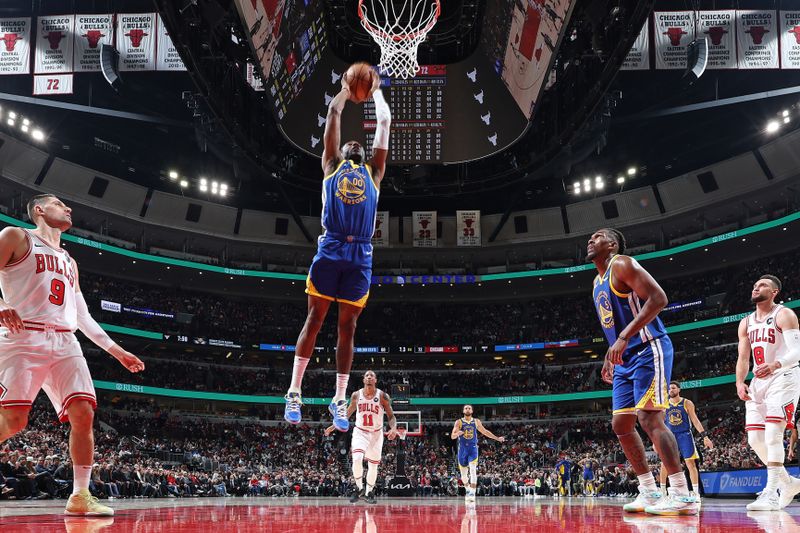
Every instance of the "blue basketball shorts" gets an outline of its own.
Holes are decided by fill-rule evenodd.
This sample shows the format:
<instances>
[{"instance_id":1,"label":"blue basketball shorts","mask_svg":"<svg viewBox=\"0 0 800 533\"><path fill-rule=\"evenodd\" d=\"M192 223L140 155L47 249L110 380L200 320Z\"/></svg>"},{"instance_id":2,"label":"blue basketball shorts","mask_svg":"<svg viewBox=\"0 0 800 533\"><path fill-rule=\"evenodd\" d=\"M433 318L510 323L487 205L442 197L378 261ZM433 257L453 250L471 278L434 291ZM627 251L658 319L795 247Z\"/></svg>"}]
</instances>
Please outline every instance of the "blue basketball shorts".
<instances>
[{"instance_id":1,"label":"blue basketball shorts","mask_svg":"<svg viewBox=\"0 0 800 533\"><path fill-rule=\"evenodd\" d=\"M331 242L320 240L319 249L313 260L306 283L306 294L329 300L348 304L363 308L367 302L369 294L372 274L372 245L361 243L344 243L336 241Z\"/></svg>"},{"instance_id":2,"label":"blue basketball shorts","mask_svg":"<svg viewBox=\"0 0 800 533\"><path fill-rule=\"evenodd\" d=\"M676 439L681 456L684 459L698 459L698 455L694 440L692 436L691 432L680 432L674 434Z\"/></svg>"},{"instance_id":3,"label":"blue basketball shorts","mask_svg":"<svg viewBox=\"0 0 800 533\"><path fill-rule=\"evenodd\" d=\"M478 446L459 446L458 451L458 460L459 466L466 467L473 462L477 462L478 458Z\"/></svg>"},{"instance_id":4,"label":"blue basketball shorts","mask_svg":"<svg viewBox=\"0 0 800 533\"><path fill-rule=\"evenodd\" d=\"M623 364L614 368L612 395L613 414L628 413L634 413L638 410L659 410L667 408L668 400L668 384L671 379L671 375L673 359L673 346L668 336L664 335L636 347L636 353L626 353L623 357Z\"/></svg>"}]
</instances>

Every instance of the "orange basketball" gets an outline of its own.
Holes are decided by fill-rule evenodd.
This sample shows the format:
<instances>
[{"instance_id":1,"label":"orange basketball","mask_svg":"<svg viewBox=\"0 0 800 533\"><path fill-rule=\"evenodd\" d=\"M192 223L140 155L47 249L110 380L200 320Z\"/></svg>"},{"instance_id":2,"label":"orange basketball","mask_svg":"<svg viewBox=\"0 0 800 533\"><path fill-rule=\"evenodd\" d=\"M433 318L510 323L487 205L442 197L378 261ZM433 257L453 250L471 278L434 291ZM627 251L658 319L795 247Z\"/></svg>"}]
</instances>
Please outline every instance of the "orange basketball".
<instances>
[{"instance_id":1,"label":"orange basketball","mask_svg":"<svg viewBox=\"0 0 800 533\"><path fill-rule=\"evenodd\" d=\"M367 62L359 62L350 66L344 75L345 81L349 87L351 95L355 100L360 102L365 100L370 97L374 80L377 74L373 68Z\"/></svg>"}]
</instances>

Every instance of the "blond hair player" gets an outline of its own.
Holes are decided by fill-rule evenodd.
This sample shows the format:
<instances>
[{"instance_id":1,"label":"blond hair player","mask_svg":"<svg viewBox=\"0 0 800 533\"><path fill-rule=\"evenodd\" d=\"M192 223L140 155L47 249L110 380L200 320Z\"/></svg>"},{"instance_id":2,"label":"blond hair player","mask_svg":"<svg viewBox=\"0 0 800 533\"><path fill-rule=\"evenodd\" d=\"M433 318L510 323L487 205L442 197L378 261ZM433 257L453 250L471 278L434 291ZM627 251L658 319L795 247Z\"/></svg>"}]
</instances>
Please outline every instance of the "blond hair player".
<instances>
[{"instance_id":1,"label":"blond hair player","mask_svg":"<svg viewBox=\"0 0 800 533\"><path fill-rule=\"evenodd\" d=\"M789 476L784 467L785 451L783 445L783 436L787 423L792 424L800 393L800 370L797 365L800 360L800 331L796 314L792 310L774 302L782 287L780 280L773 275L763 275L755 282L750 298L756 307L755 311L740 321L738 332L738 359L736 369L736 385L739 398L746 402L746 427L749 444L767 468L768 475L766 487L755 501L747 505L749 511L778 511L789 505L796 494L800 492L800 479ZM754 376L748 387L744 381L749 371L751 356L754 362Z\"/></svg>"},{"instance_id":2,"label":"blond hair player","mask_svg":"<svg viewBox=\"0 0 800 533\"><path fill-rule=\"evenodd\" d=\"M84 516L112 516L113 509L100 504L88 491L94 452L93 420L96 398L92 380L74 331L78 328L95 344L109 353L131 372L144 370L144 363L112 341L90 315L79 286L77 263L60 246L61 234L72 226L71 209L53 194L36 195L27 203L28 215L37 228L31 231L16 227L7 227L0 231L0 289L3 297L0 301L0 444L25 428L32 404L41 389L45 391L54 407L60 421L70 423L69 447L74 469L74 490L67 503L65 514Z\"/></svg>"}]
</instances>

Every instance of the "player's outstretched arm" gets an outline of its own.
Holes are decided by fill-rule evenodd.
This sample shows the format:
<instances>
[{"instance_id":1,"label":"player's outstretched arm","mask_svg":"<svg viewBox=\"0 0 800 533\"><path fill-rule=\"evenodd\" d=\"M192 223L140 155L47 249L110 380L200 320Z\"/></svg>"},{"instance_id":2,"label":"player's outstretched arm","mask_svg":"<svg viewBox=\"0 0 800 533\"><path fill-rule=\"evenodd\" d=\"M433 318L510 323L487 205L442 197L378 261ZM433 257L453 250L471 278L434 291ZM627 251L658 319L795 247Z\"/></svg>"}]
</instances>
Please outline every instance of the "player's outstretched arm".
<instances>
[{"instance_id":1,"label":"player's outstretched arm","mask_svg":"<svg viewBox=\"0 0 800 533\"><path fill-rule=\"evenodd\" d=\"M96 345L111 355L121 363L125 368L134 373L144 370L145 366L143 362L137 357L124 349L114 342L92 317L89 312L87 305L80 289L77 263L72 260L76 283L76 300L78 328Z\"/></svg>"},{"instance_id":2,"label":"player's outstretched arm","mask_svg":"<svg viewBox=\"0 0 800 533\"><path fill-rule=\"evenodd\" d=\"M342 160L341 149L341 134L340 125L341 113L348 99L350 99L350 90L342 76L342 88L338 94L331 100L328 109L324 134L324 149L322 157L322 168L325 175L329 174L334 171L335 167Z\"/></svg>"},{"instance_id":3,"label":"player's outstretched arm","mask_svg":"<svg viewBox=\"0 0 800 533\"><path fill-rule=\"evenodd\" d=\"M387 437L389 440L393 440L397 435L397 420L392 408L390 396L384 392L382 394L381 403L386 414L388 418L389 432L388 430Z\"/></svg>"},{"instance_id":4,"label":"player's outstretched arm","mask_svg":"<svg viewBox=\"0 0 800 533\"><path fill-rule=\"evenodd\" d=\"M747 318L743 318L740 322L738 330L738 357L736 367L736 382L737 394L742 401L747 401L751 399L749 395L749 387L744 383L750 368L750 361L751 347L747 333Z\"/></svg>"},{"instance_id":5,"label":"player's outstretched arm","mask_svg":"<svg viewBox=\"0 0 800 533\"><path fill-rule=\"evenodd\" d=\"M457 419L455 422L453 429L451 433L451 439L456 440L459 436L463 435L463 431L461 431L461 419Z\"/></svg>"},{"instance_id":6,"label":"player's outstretched arm","mask_svg":"<svg viewBox=\"0 0 800 533\"><path fill-rule=\"evenodd\" d=\"M351 394L349 405L348 405L346 418L349 419L356 412L357 406L358 392L356 391ZM336 430L335 425L331 425L324 430L324 435L328 436Z\"/></svg>"},{"instance_id":7,"label":"player's outstretched arm","mask_svg":"<svg viewBox=\"0 0 800 533\"><path fill-rule=\"evenodd\" d=\"M771 363L763 363L757 366L754 370L754 374L760 378L768 377L781 368L792 368L800 362L800 328L797 317L793 310L786 308L782 308L778 313L775 320L777 328L782 332L785 345L787 349L785 354Z\"/></svg>"},{"instance_id":8,"label":"player's outstretched arm","mask_svg":"<svg viewBox=\"0 0 800 533\"><path fill-rule=\"evenodd\" d=\"M370 163L372 171L372 175L375 185L379 187L385 173L386 164L388 157L389 141L391 125L391 111L384 97L380 88L380 77L376 75L372 95L375 104L376 120L377 120L375 137L373 144L373 154Z\"/></svg>"},{"instance_id":9,"label":"player's outstretched arm","mask_svg":"<svg viewBox=\"0 0 800 533\"><path fill-rule=\"evenodd\" d=\"M707 436L702 423L696 413L695 406L691 400L685 399L684 405L690 420L692 424L698 433L703 439L704 446L708 449L713 449L713 444L709 437Z\"/></svg>"},{"instance_id":10,"label":"player's outstretched arm","mask_svg":"<svg viewBox=\"0 0 800 533\"><path fill-rule=\"evenodd\" d=\"M13 227L6 227L0 233L0 269L5 268L5 266L13 260L23 257L28 251L28 246L27 239L24 232L21 228ZM5 301L0 298L0 325L9 329L13 334L23 330L24 326L23 322L17 311L8 305Z\"/></svg>"},{"instance_id":11,"label":"player's outstretched arm","mask_svg":"<svg viewBox=\"0 0 800 533\"><path fill-rule=\"evenodd\" d=\"M490 431L485 428L482 423L479 419L475 419L477 428L480 433L487 437L502 443L506 441L504 437L499 437L495 435Z\"/></svg>"}]
</instances>

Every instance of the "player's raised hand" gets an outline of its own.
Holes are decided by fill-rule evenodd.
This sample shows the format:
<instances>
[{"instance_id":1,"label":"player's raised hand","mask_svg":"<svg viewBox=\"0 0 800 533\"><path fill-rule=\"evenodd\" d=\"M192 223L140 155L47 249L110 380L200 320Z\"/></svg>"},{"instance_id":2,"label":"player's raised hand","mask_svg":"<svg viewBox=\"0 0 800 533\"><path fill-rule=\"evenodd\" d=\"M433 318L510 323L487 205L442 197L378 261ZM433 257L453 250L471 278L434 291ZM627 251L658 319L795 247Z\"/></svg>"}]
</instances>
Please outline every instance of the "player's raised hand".
<instances>
[{"instance_id":1,"label":"player's raised hand","mask_svg":"<svg viewBox=\"0 0 800 533\"><path fill-rule=\"evenodd\" d=\"M737 383L737 393L739 398L743 401L747 401L751 400L749 388L746 384L742 383Z\"/></svg>"},{"instance_id":2,"label":"player's raised hand","mask_svg":"<svg viewBox=\"0 0 800 533\"><path fill-rule=\"evenodd\" d=\"M607 358L604 362L601 372L601 378L604 382L609 384L613 384L614 366Z\"/></svg>"},{"instance_id":3,"label":"player's raised hand","mask_svg":"<svg viewBox=\"0 0 800 533\"><path fill-rule=\"evenodd\" d=\"M16 310L1 303L0 304L0 326L8 328L11 333L17 333L24 330L24 325L22 320Z\"/></svg>"}]
</instances>

